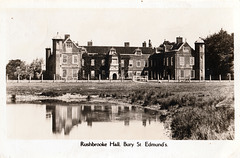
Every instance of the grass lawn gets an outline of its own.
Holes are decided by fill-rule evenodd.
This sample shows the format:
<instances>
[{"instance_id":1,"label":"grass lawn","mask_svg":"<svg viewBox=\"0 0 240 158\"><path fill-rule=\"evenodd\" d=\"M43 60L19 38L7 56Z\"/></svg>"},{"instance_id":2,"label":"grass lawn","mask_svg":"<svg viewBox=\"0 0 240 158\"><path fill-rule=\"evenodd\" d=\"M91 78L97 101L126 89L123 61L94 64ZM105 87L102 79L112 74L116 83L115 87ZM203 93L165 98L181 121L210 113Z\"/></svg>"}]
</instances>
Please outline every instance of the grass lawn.
<instances>
[{"instance_id":1,"label":"grass lawn","mask_svg":"<svg viewBox=\"0 0 240 158\"><path fill-rule=\"evenodd\" d=\"M166 125L171 131L172 139L195 139L193 140L202 139L214 140L229 139L234 139L234 82L217 82L177 83L144 83L124 82L96 83L7 83L7 94L26 95L37 95L58 96L66 93L88 95L99 95L99 97L109 97L127 102L133 104L151 107L152 106L159 110L163 110L167 111L166 115L163 117Z\"/></svg>"},{"instance_id":2,"label":"grass lawn","mask_svg":"<svg viewBox=\"0 0 240 158\"><path fill-rule=\"evenodd\" d=\"M44 92L49 92L51 91L59 94L59 95L67 93L71 93L84 94L82 95L88 94L92 95L99 94L102 92L109 93L115 92L120 93L129 93L134 91L143 90L154 90L167 92L166 91L177 93L188 92L196 93L195 92L209 93L214 92L216 93L221 92L228 94L229 92L233 93L233 83L229 82L201 83L141 83L129 82L103 83L96 83L91 83L7 83L7 94L15 94L20 95L33 94L38 94Z\"/></svg>"}]
</instances>

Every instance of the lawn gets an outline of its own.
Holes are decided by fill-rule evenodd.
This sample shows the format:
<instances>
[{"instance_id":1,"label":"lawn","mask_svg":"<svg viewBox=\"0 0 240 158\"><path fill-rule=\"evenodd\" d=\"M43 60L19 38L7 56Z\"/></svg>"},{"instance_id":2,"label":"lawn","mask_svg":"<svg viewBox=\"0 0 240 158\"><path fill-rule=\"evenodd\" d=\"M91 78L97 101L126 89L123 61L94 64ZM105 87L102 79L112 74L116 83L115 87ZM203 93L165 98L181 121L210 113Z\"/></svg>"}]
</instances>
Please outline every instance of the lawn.
<instances>
[{"instance_id":1,"label":"lawn","mask_svg":"<svg viewBox=\"0 0 240 158\"><path fill-rule=\"evenodd\" d=\"M7 94L12 95L12 94L21 95L35 95L58 96L66 93L87 95L89 96L94 95L104 98L106 97L146 107L153 107L157 110L167 111L161 118L165 123L166 127L171 130L172 139L185 139L202 140L204 139L211 140L234 139L234 82L207 82L185 83L152 83L118 82L100 83L94 82L96 83L7 83Z\"/></svg>"}]
</instances>

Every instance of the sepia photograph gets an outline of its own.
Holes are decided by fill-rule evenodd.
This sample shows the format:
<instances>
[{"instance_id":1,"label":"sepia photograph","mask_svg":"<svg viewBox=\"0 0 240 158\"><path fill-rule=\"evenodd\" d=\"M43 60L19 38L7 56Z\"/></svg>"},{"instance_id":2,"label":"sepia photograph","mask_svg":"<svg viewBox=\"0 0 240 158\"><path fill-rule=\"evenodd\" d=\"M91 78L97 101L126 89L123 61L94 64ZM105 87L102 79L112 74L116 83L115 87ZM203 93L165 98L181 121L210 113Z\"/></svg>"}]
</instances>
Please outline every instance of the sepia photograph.
<instances>
[{"instance_id":1,"label":"sepia photograph","mask_svg":"<svg viewBox=\"0 0 240 158\"><path fill-rule=\"evenodd\" d=\"M5 82L6 95L4 110L5 141L10 139L9 148L14 140L31 142L42 141L46 143L59 141L66 146L70 141L77 142L80 147L90 146L125 147L168 147L173 141L177 143L202 140L235 142L236 138L235 114L236 110L235 99L236 101L234 66L235 13L233 8L199 8L190 7L178 8L150 7L83 7L79 8L10 8L2 10L4 16L1 35L4 39L5 60L3 73ZM12 156L8 150L9 157L25 157L32 156L16 149Z\"/></svg>"}]
</instances>

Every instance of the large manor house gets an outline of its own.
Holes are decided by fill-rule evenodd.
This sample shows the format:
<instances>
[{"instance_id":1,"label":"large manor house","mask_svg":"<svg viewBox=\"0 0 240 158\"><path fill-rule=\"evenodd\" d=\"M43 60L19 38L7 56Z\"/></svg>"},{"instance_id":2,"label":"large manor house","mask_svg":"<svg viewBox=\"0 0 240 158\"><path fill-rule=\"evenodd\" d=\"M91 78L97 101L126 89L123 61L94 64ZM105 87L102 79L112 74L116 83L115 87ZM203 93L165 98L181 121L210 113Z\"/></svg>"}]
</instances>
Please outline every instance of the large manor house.
<instances>
[{"instance_id":1,"label":"large manor house","mask_svg":"<svg viewBox=\"0 0 240 158\"><path fill-rule=\"evenodd\" d=\"M70 39L70 35L66 34L63 39L58 35L52 39L52 48L46 48L46 76L48 79L65 80L91 80L108 79L112 80L123 79L133 79L135 76L148 78L150 80L162 79L175 80L205 80L205 45L203 39L198 39L195 43L195 50L186 42L184 42L182 37L177 37L175 42L164 41L159 47L153 48L150 40L142 43L142 46L136 47L130 46L130 42L125 42L123 46L94 46L92 41L87 42L87 46L81 46Z\"/></svg>"}]
</instances>

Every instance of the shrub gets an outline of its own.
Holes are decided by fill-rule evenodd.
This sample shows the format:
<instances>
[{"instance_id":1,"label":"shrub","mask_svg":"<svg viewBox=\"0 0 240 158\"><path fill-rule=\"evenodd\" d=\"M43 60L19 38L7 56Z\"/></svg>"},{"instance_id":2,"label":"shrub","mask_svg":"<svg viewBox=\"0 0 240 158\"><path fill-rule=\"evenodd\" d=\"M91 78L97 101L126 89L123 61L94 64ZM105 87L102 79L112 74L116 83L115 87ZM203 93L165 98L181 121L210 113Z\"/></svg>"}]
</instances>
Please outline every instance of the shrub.
<instances>
[{"instance_id":1,"label":"shrub","mask_svg":"<svg viewBox=\"0 0 240 158\"><path fill-rule=\"evenodd\" d=\"M193 107L183 107L178 110L177 111L172 117L173 117L171 124L172 135L173 139L218 139L218 135L227 131L230 125L234 118L234 110L230 108L216 108L212 106L207 106L207 105L203 107L205 108ZM223 137L219 139L226 139L231 138L231 137L227 136L229 137Z\"/></svg>"},{"instance_id":2,"label":"shrub","mask_svg":"<svg viewBox=\"0 0 240 158\"><path fill-rule=\"evenodd\" d=\"M48 91L46 92L42 92L41 95L46 96L54 97L59 96L63 95L62 94L58 92L52 91Z\"/></svg>"}]
</instances>

